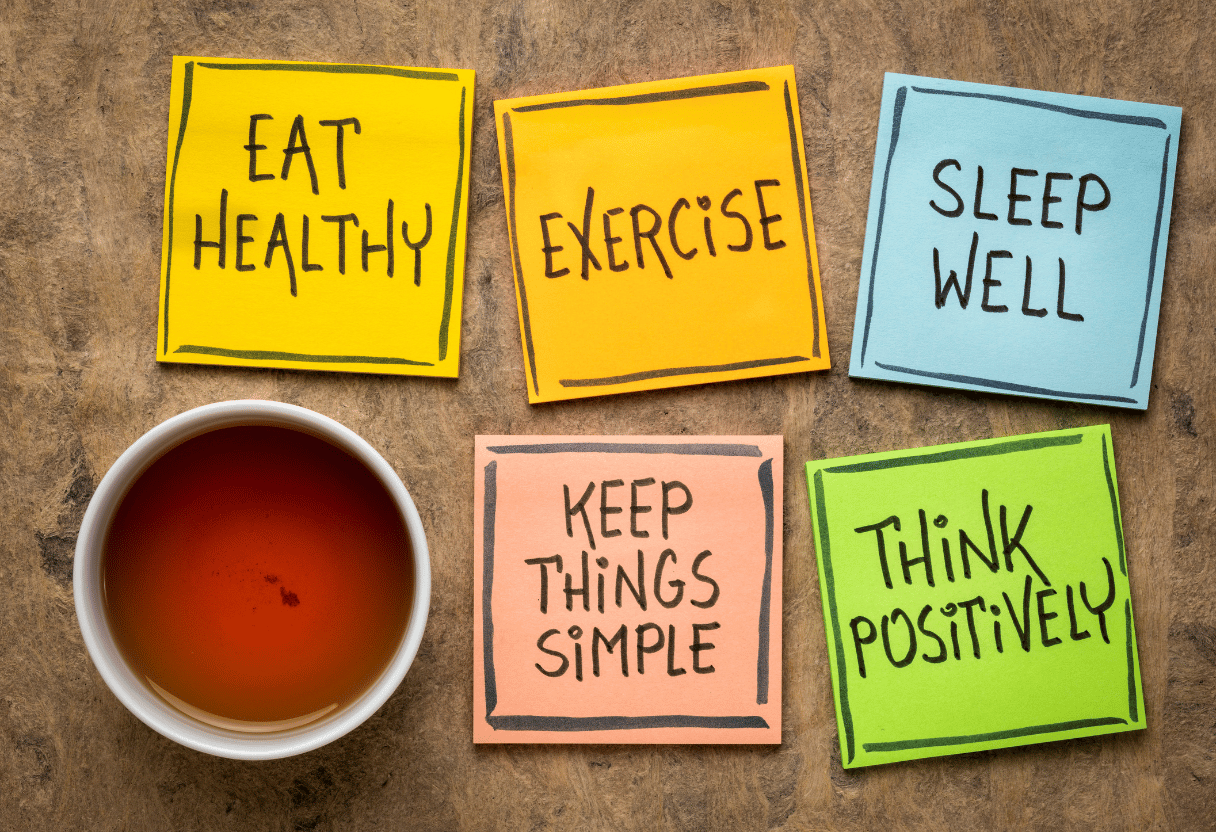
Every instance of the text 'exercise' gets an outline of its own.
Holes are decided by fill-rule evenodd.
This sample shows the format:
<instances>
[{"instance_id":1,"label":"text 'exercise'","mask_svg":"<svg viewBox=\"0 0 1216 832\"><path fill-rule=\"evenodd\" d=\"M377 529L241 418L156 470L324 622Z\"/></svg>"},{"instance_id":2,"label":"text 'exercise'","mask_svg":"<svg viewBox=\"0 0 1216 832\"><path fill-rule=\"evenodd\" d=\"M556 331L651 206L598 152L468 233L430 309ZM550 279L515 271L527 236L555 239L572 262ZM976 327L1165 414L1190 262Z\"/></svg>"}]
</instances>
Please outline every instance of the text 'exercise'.
<instances>
[{"instance_id":1,"label":"text 'exercise'","mask_svg":"<svg viewBox=\"0 0 1216 832\"><path fill-rule=\"evenodd\" d=\"M823 369L829 364L804 149L793 68L784 67L497 101L495 111L528 393L531 403Z\"/></svg>"}]
</instances>

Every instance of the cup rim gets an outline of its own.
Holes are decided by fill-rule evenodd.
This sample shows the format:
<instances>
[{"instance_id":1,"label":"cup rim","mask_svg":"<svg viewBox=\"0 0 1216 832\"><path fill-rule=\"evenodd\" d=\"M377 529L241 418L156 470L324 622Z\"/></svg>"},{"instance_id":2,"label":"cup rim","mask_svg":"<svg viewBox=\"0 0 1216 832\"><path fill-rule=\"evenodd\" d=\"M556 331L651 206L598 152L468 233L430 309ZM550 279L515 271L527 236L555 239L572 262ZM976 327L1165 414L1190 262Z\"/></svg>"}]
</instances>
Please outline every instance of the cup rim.
<instances>
[{"instance_id":1,"label":"cup rim","mask_svg":"<svg viewBox=\"0 0 1216 832\"><path fill-rule=\"evenodd\" d=\"M118 457L97 486L85 513L76 544L74 568L74 599L79 624L87 651L107 686L130 712L156 732L183 745L215 756L245 760L277 759L304 753L336 740L367 720L389 699L404 678L419 649L428 617L431 589L429 549L417 509L397 473L365 439L332 418L302 407L270 400L245 399L206 404L173 416L147 431ZM333 713L305 725L271 733L245 733L208 725L187 716L153 693L129 668L111 634L103 606L101 565L104 543L115 511L136 479L170 449L208 431L238 425L282 426L306 432L333 444L362 462L382 484L398 508L411 544L414 573L412 606L400 643L386 669L357 699Z\"/></svg>"}]
</instances>

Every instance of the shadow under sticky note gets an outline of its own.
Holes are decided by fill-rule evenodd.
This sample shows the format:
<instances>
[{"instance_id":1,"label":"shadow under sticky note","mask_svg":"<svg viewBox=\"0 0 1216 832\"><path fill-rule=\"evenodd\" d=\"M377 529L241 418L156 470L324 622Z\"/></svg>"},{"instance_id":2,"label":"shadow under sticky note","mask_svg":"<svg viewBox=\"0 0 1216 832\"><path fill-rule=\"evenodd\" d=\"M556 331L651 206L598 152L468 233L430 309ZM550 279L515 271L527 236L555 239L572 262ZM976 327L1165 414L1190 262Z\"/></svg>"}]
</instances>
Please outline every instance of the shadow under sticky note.
<instances>
[{"instance_id":1,"label":"shadow under sticky note","mask_svg":"<svg viewBox=\"0 0 1216 832\"><path fill-rule=\"evenodd\" d=\"M474 73L469 70L431 70L380 66L177 57L173 66L157 357L160 361L456 377L458 372Z\"/></svg>"},{"instance_id":2,"label":"shadow under sticky note","mask_svg":"<svg viewBox=\"0 0 1216 832\"><path fill-rule=\"evenodd\" d=\"M475 743L777 743L781 742L782 437L528 437L480 436L476 438L474 696L473 714Z\"/></svg>"},{"instance_id":3,"label":"shadow under sticky note","mask_svg":"<svg viewBox=\"0 0 1216 832\"><path fill-rule=\"evenodd\" d=\"M495 107L529 399L532 403L829 368L829 361L795 81L792 67L782 67L500 101Z\"/></svg>"},{"instance_id":4,"label":"shadow under sticky note","mask_svg":"<svg viewBox=\"0 0 1216 832\"><path fill-rule=\"evenodd\" d=\"M806 463L842 760L845 768L1141 729L1145 720L1110 430L1107 425Z\"/></svg>"},{"instance_id":5,"label":"shadow under sticky note","mask_svg":"<svg viewBox=\"0 0 1216 832\"><path fill-rule=\"evenodd\" d=\"M890 74L884 84L850 369L852 376L1146 409L1148 403L1181 120L1180 108Z\"/></svg>"}]
</instances>

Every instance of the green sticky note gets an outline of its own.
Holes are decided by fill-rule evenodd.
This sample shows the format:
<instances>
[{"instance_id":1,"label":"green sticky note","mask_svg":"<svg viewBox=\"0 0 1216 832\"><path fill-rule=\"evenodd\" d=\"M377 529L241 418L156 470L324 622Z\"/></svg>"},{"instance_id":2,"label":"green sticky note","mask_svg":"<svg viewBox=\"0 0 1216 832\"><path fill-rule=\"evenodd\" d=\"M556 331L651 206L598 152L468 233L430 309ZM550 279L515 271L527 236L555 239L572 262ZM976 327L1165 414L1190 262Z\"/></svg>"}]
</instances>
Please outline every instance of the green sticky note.
<instances>
[{"instance_id":1,"label":"green sticky note","mask_svg":"<svg viewBox=\"0 0 1216 832\"><path fill-rule=\"evenodd\" d=\"M1092 427L806 463L843 766L847 768L1140 729L1145 721L1110 428Z\"/></svg>"}]
</instances>

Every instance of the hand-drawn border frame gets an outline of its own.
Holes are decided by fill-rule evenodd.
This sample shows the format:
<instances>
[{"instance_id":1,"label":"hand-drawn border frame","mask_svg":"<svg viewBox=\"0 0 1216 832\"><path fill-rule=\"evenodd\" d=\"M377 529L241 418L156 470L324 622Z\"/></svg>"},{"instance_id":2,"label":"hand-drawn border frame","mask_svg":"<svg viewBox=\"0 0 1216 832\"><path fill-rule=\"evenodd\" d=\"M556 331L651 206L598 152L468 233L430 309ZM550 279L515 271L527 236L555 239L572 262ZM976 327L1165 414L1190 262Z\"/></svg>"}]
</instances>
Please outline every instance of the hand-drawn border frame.
<instances>
[{"instance_id":1,"label":"hand-drawn border frame","mask_svg":"<svg viewBox=\"0 0 1216 832\"><path fill-rule=\"evenodd\" d=\"M847 665L836 602L823 474L846 474L1037 450L1083 443L1086 433L1065 431L1049 435L993 441L979 446L921 452L909 452L898 457L816 468L812 478L817 535L827 611L825 625L830 621L837 676L836 684L840 705L839 721L843 725L842 752L850 764L855 758L856 738L848 701ZM1109 725L1138 724L1141 707L1135 669L1137 659L1133 633L1130 601L1128 597L1124 603L1128 685L1128 718L1109 716L1051 724L1027 726L976 734L863 743L862 747L867 753L886 752L916 748L962 746L989 741L1064 732ZM1120 572L1127 578L1126 557L1117 495L1107 447L1108 429L1101 432L1101 450L1106 483L1110 498ZM962 753L968 749L962 748L949 753Z\"/></svg>"},{"instance_id":2,"label":"hand-drawn border frame","mask_svg":"<svg viewBox=\"0 0 1216 832\"><path fill-rule=\"evenodd\" d=\"M760 715L700 716L694 714L582 717L530 715L494 715L497 699L493 652L493 581L498 459L491 459L483 469L482 561L481 624L483 646L482 655L486 711L484 719L494 730L572 732L665 728L764 729L771 727ZM759 445L738 443L709 443L687 444L587 441L486 446L486 452L499 455L568 453L652 454L695 455L764 458ZM765 509L765 569L762 581L757 650L757 705L767 705L769 698L769 671L771 592L775 533L780 533L776 526L772 461L771 456L761 462L757 470L758 485Z\"/></svg>"},{"instance_id":3,"label":"hand-drawn border frame","mask_svg":"<svg viewBox=\"0 0 1216 832\"><path fill-rule=\"evenodd\" d=\"M1138 383L1148 321L1153 299L1158 251L1170 170L1170 159L1173 134L1164 121L1153 117L1070 107L1029 97L978 91L985 85L976 85L974 90L945 89L919 85L904 84L897 89L892 110L892 129L887 145L887 158L883 175L870 266L865 316L857 376L867 377L861 372L865 365L874 301L874 293L888 185L909 88L915 93L976 98L1045 110L1073 117L1101 120L1166 130L1158 202L1149 258L1145 305L1139 332L1139 338L1129 389L1135 389ZM967 385L1010 393L1019 393L1048 398L1103 402L1147 407L1147 395L1143 404L1135 397L1110 394L1061 391L1004 381L886 364L875 360L873 364L885 371L915 377L908 380L919 384L918 379L935 379L951 385ZM926 78L921 83L934 80Z\"/></svg>"},{"instance_id":4,"label":"hand-drawn border frame","mask_svg":"<svg viewBox=\"0 0 1216 832\"><path fill-rule=\"evenodd\" d=\"M258 361L294 361L304 365L341 363L350 364L430 366L446 360L449 347L450 321L454 295L456 248L464 182L464 170L467 151L465 110L468 86L462 84L458 128L459 149L454 203L446 262L444 304L438 332L438 357L435 362L387 356L337 355L310 354L187 344L179 345L172 353L210 355ZM419 80L462 82L457 73L372 65L280 62L253 63L200 60L198 66L218 70L310 72L356 75L382 75ZM168 240L165 255L164 284L163 341L159 354L167 357L169 353L169 329L170 285L174 239L174 196L177 170L186 133L192 97L195 59L184 63L182 111L169 179L168 201L165 210Z\"/></svg>"},{"instance_id":5,"label":"hand-drawn border frame","mask_svg":"<svg viewBox=\"0 0 1216 832\"><path fill-rule=\"evenodd\" d=\"M507 165L506 201L514 270L518 287L523 337L534 396L539 396L539 384L525 281L520 257L515 207L516 175L511 114L584 106L624 106L720 95L769 91L771 86L765 81L743 81L734 83L694 86L652 93L633 94L554 101L513 107L502 113L502 139ZM812 335L812 357L821 358L820 314L815 286L814 260L811 250L811 233L804 189L802 145L799 141L789 83L787 79L784 83L784 103L791 146L791 154L800 214L801 227L814 327ZM602 378L558 379L563 388L608 386L650 379L704 374L804 362L812 359L798 355L744 360L724 364L652 369Z\"/></svg>"}]
</instances>

